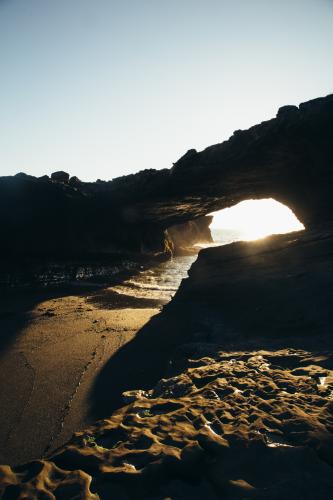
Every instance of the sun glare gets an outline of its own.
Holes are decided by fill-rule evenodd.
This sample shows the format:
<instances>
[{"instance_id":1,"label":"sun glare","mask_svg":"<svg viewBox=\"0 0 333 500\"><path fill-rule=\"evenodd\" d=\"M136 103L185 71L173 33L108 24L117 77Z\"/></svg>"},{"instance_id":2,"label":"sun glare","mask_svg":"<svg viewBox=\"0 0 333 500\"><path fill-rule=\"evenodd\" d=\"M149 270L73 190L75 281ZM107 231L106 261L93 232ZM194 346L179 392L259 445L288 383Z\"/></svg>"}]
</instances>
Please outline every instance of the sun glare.
<instances>
[{"instance_id":1,"label":"sun glare","mask_svg":"<svg viewBox=\"0 0 333 500\"><path fill-rule=\"evenodd\" d=\"M299 221L295 215L289 208L273 199L252 200L245 200L232 207L216 212L211 213L214 217L210 227L212 229L225 229L237 231L241 239L246 240L255 240L273 234L281 234L304 229L304 225Z\"/></svg>"}]
</instances>

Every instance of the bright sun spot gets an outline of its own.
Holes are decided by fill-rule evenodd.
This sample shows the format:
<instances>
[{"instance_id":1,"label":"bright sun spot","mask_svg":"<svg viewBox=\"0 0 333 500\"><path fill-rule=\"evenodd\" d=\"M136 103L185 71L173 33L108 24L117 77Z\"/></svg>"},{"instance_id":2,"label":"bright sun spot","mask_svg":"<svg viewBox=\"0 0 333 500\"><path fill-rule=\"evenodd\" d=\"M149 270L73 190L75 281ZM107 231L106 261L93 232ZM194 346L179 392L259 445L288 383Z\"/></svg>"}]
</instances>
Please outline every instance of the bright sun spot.
<instances>
[{"instance_id":1,"label":"bright sun spot","mask_svg":"<svg viewBox=\"0 0 333 500\"><path fill-rule=\"evenodd\" d=\"M271 234L281 234L304 229L304 225L300 223L296 216L289 208L273 199L252 200L245 200L232 207L216 212L210 213L214 218L209 228L221 230L224 229L238 231L240 239L247 240L253 240L264 237Z\"/></svg>"}]
</instances>

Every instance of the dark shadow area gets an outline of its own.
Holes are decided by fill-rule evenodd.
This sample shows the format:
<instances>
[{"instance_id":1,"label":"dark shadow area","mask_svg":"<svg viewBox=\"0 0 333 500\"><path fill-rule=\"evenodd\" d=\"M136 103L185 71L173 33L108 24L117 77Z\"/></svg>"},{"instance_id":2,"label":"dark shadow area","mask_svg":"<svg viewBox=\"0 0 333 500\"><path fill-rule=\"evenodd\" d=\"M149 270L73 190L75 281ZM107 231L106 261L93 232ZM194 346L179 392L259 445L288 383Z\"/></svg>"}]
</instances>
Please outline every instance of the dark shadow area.
<instances>
[{"instance_id":1,"label":"dark shadow area","mask_svg":"<svg viewBox=\"0 0 333 500\"><path fill-rule=\"evenodd\" d=\"M122 294L112 290L107 289L100 292L96 292L91 296L87 298L87 303L92 304L96 307L103 309L122 309L131 308L138 309L153 308L157 308L167 303L167 301L158 299L140 298L133 296Z\"/></svg>"},{"instance_id":2,"label":"dark shadow area","mask_svg":"<svg viewBox=\"0 0 333 500\"><path fill-rule=\"evenodd\" d=\"M149 389L162 377L166 374L172 354L180 345L190 340L191 330L186 328L187 318L182 315L182 311L174 308L172 304L167 304L161 313L151 319L136 335L134 339L118 350L103 368L97 377L91 396L91 404L90 411L91 417L95 419L107 417L116 409L124 404L122 393L127 390L138 389Z\"/></svg>"},{"instance_id":3,"label":"dark shadow area","mask_svg":"<svg viewBox=\"0 0 333 500\"><path fill-rule=\"evenodd\" d=\"M73 432L90 424L86 418L86 398L85 385L90 386L96 374L96 366L104 366L104 349L111 351L117 350L126 337L128 328L133 328L133 333L161 306L161 302L136 299L112 292L106 286L121 285L125 280L136 276L138 269L114 277L106 283L80 282L64 286L39 288L25 287L1 290L0 311L0 357L1 365L0 384L2 409L0 413L0 462L14 464L41 457L58 438L59 443L67 441ZM108 323L108 306L112 303L109 308L146 308L148 312L143 312L143 320L137 321L132 310L132 324L127 326L126 310L109 316L126 322L114 330L112 320ZM80 396L73 400L80 386ZM88 303L90 297L97 310Z\"/></svg>"},{"instance_id":4,"label":"dark shadow area","mask_svg":"<svg viewBox=\"0 0 333 500\"><path fill-rule=\"evenodd\" d=\"M2 357L19 336L22 330L30 320L32 310L40 303L48 300L63 297L72 294L74 290L60 288L52 290L46 289L19 289L2 291L0 295L0 356Z\"/></svg>"},{"instance_id":5,"label":"dark shadow area","mask_svg":"<svg viewBox=\"0 0 333 500\"><path fill-rule=\"evenodd\" d=\"M205 346L212 345L225 351L292 348L316 351L332 348L331 329L333 317L330 303L332 295L332 235L331 231L304 231L270 237L256 242L242 242L201 251L197 263L190 269L190 278L183 281L173 301L165 307L159 315L154 317L139 331L134 339L119 350L108 362L97 377L91 397L91 413L94 418L105 418L124 403L121 394L125 391L135 389L151 389L157 381L169 372L175 373L176 366L169 364L177 349L177 356L185 343L193 346L193 352L186 347L189 357L196 357L196 350L204 356Z\"/></svg>"}]
</instances>

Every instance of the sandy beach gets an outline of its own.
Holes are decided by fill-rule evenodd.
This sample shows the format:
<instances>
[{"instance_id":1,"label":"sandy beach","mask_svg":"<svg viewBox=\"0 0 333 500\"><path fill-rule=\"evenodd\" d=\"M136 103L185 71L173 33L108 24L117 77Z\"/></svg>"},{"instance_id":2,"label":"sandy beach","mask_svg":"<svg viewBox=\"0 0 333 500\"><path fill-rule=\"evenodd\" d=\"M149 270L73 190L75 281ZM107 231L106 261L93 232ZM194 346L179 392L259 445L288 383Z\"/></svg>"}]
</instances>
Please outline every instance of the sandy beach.
<instances>
[{"instance_id":1,"label":"sandy beach","mask_svg":"<svg viewBox=\"0 0 333 500\"><path fill-rule=\"evenodd\" d=\"M1 300L0 317L2 344L0 355L0 405L2 409L0 425L0 462L13 464L28 461L47 454L68 440L74 431L83 428L93 420L89 407L90 394L96 377L106 362L144 326L159 310L158 301L148 301L121 296L116 300L115 294L104 290L92 291L72 290L68 292L59 290L51 292L25 292L8 294ZM112 391L113 384L117 384L117 380L110 380L107 391Z\"/></svg>"}]
</instances>

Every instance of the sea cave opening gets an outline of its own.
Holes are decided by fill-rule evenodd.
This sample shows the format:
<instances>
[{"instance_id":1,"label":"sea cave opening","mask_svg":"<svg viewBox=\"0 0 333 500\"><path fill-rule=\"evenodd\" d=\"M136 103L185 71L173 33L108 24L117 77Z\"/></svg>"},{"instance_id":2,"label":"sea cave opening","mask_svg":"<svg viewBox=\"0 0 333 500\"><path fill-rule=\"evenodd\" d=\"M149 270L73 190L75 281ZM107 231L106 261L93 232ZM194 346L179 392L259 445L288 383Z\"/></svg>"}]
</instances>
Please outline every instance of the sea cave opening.
<instances>
[{"instance_id":1,"label":"sea cave opening","mask_svg":"<svg viewBox=\"0 0 333 500\"><path fill-rule=\"evenodd\" d=\"M306 229L289 207L271 198L263 199L250 199L242 201L235 205L210 214L213 218L210 228L215 245L217 244L222 245L237 241L249 241L258 239L275 234L282 234Z\"/></svg>"},{"instance_id":2,"label":"sea cave opening","mask_svg":"<svg viewBox=\"0 0 333 500\"><path fill-rule=\"evenodd\" d=\"M144 268L137 274L112 289L118 293L138 299L143 299L162 304L169 302L178 289L183 279L188 277L188 270L197 258L199 250L214 246L222 246L233 242L255 240L273 234L279 234L302 230L304 226L289 208L273 199L261 199L257 200L245 200L233 206L210 214L214 217L210 225L213 243L210 239L210 234L206 232L207 226L198 223L182 224L169 229L169 233L180 248L184 241L202 237L202 241L196 243L191 247L183 247L181 252L173 255L171 259L165 260L147 268Z\"/></svg>"}]
</instances>

